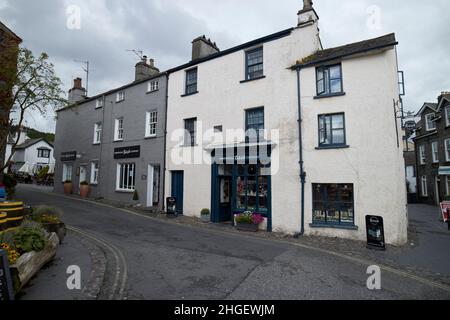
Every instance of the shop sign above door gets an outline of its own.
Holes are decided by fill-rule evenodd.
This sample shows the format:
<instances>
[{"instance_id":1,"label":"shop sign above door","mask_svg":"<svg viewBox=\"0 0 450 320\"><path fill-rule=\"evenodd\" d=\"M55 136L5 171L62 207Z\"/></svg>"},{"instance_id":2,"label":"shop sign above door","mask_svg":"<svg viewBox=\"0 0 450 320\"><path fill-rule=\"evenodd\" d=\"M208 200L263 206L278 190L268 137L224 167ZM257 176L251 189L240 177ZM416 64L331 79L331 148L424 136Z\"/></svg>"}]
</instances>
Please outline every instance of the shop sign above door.
<instances>
[{"instance_id":1,"label":"shop sign above door","mask_svg":"<svg viewBox=\"0 0 450 320\"><path fill-rule=\"evenodd\" d=\"M114 151L114 159L120 159L135 158L139 158L140 156L140 146L132 146L130 147L115 148Z\"/></svg>"}]
</instances>

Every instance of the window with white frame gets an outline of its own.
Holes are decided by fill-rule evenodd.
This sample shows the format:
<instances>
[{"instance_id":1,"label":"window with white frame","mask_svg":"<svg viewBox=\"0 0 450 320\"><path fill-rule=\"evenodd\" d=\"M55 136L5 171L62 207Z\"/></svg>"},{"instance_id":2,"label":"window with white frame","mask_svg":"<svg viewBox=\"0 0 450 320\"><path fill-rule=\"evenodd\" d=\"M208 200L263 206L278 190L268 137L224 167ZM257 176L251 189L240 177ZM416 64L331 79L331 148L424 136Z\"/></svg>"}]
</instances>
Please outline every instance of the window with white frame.
<instances>
[{"instance_id":1,"label":"window with white frame","mask_svg":"<svg viewBox=\"0 0 450 320\"><path fill-rule=\"evenodd\" d=\"M445 153L446 161L449 162L450 162L450 139L446 139L444 143L445 147Z\"/></svg>"},{"instance_id":2,"label":"window with white frame","mask_svg":"<svg viewBox=\"0 0 450 320\"><path fill-rule=\"evenodd\" d=\"M38 149L38 157L41 158L50 158L50 156L51 150L42 148L43 149Z\"/></svg>"},{"instance_id":3,"label":"window with white frame","mask_svg":"<svg viewBox=\"0 0 450 320\"><path fill-rule=\"evenodd\" d=\"M114 141L122 141L124 136L124 120L123 118L119 118L115 120L115 126Z\"/></svg>"},{"instance_id":4,"label":"window with white frame","mask_svg":"<svg viewBox=\"0 0 450 320\"><path fill-rule=\"evenodd\" d=\"M426 162L425 146L424 145L420 145L422 146L419 146L419 161L420 165L424 165Z\"/></svg>"},{"instance_id":5,"label":"window with white frame","mask_svg":"<svg viewBox=\"0 0 450 320\"><path fill-rule=\"evenodd\" d=\"M157 125L158 115L157 111L151 111L146 113L146 129L145 136L148 137L155 137L157 132Z\"/></svg>"},{"instance_id":6,"label":"window with white frame","mask_svg":"<svg viewBox=\"0 0 450 320\"><path fill-rule=\"evenodd\" d=\"M148 83L148 92L153 92L159 90L159 81L157 80L153 80Z\"/></svg>"},{"instance_id":7,"label":"window with white frame","mask_svg":"<svg viewBox=\"0 0 450 320\"><path fill-rule=\"evenodd\" d=\"M432 157L433 163L438 163L439 161L438 143L439 142L433 142L432 145Z\"/></svg>"},{"instance_id":8,"label":"window with white frame","mask_svg":"<svg viewBox=\"0 0 450 320\"><path fill-rule=\"evenodd\" d=\"M133 163L121 163L117 165L117 169L116 190L119 191L134 191L135 187L135 164Z\"/></svg>"},{"instance_id":9,"label":"window with white frame","mask_svg":"<svg viewBox=\"0 0 450 320\"><path fill-rule=\"evenodd\" d=\"M92 163L91 161L91 178L90 180L91 184L98 184L99 167L99 163L97 161L93 161Z\"/></svg>"},{"instance_id":10,"label":"window with white frame","mask_svg":"<svg viewBox=\"0 0 450 320\"><path fill-rule=\"evenodd\" d=\"M98 108L102 108L103 106L103 98L100 98L96 100L96 109Z\"/></svg>"},{"instance_id":11,"label":"window with white frame","mask_svg":"<svg viewBox=\"0 0 450 320\"><path fill-rule=\"evenodd\" d=\"M120 102L125 100L125 92L123 91L119 91L118 93L117 91L116 98L116 102Z\"/></svg>"},{"instance_id":12,"label":"window with white frame","mask_svg":"<svg viewBox=\"0 0 450 320\"><path fill-rule=\"evenodd\" d=\"M94 131L94 138L93 142L94 144L98 144L101 143L102 129L102 122L98 122L95 124Z\"/></svg>"},{"instance_id":13,"label":"window with white frame","mask_svg":"<svg viewBox=\"0 0 450 320\"><path fill-rule=\"evenodd\" d=\"M431 131L436 130L435 114L434 113L430 113L430 114L425 115L426 129L426 131Z\"/></svg>"},{"instance_id":14,"label":"window with white frame","mask_svg":"<svg viewBox=\"0 0 450 320\"><path fill-rule=\"evenodd\" d=\"M450 105L446 107L445 110L446 126L450 126Z\"/></svg>"},{"instance_id":15,"label":"window with white frame","mask_svg":"<svg viewBox=\"0 0 450 320\"><path fill-rule=\"evenodd\" d=\"M70 181L70 182L72 181L72 177L73 165L71 164L64 163L63 165L63 169L62 180L63 182Z\"/></svg>"},{"instance_id":16,"label":"window with white frame","mask_svg":"<svg viewBox=\"0 0 450 320\"><path fill-rule=\"evenodd\" d=\"M423 197L427 197L428 196L427 181L427 176L422 176L421 179L421 194Z\"/></svg>"}]
</instances>

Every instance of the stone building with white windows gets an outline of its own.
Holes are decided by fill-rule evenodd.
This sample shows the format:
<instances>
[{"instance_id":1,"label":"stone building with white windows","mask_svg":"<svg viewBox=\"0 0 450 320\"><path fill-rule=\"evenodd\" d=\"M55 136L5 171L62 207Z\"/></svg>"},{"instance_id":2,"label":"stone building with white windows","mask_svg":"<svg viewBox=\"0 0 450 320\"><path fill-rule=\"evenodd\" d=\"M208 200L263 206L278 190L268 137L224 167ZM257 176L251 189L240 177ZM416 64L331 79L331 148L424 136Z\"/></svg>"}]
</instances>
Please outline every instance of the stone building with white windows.
<instances>
[{"instance_id":1,"label":"stone building with white windows","mask_svg":"<svg viewBox=\"0 0 450 320\"><path fill-rule=\"evenodd\" d=\"M55 156L56 160L55 179L55 191L63 193L63 181L71 181L75 193L79 192L80 183L86 181L90 186L90 197L110 199L123 203L135 203L154 210L161 210L163 205L163 187L164 176L162 172L164 164L165 129L167 76L154 66L154 60L144 57L135 67L135 81L119 88L88 98L79 78L75 79L74 86L69 92L69 99L72 105L57 112L57 119L55 141ZM135 190L139 199L133 201Z\"/></svg>"},{"instance_id":2,"label":"stone building with white windows","mask_svg":"<svg viewBox=\"0 0 450 320\"><path fill-rule=\"evenodd\" d=\"M426 102L419 111L417 115L421 119L417 125L415 141L415 145L417 169L417 184L418 198L420 202L435 205L450 197L450 91L440 93L436 103Z\"/></svg>"},{"instance_id":3,"label":"stone building with white windows","mask_svg":"<svg viewBox=\"0 0 450 320\"><path fill-rule=\"evenodd\" d=\"M165 195L177 198L177 211L189 216L199 216L202 208L210 208L212 223L233 223L235 214L247 211L257 212L265 217L263 229L291 234L319 235L364 240L366 236L366 215L383 216L387 243L402 244L407 241L407 222L405 174L400 122L393 107L400 98L395 34L324 50L319 36L318 17L310 1L304 1L304 8L298 12L298 22L295 27L222 51L209 39L201 37L194 40L191 61L169 71L168 97ZM229 130L239 130L235 135Z\"/></svg>"}]
</instances>

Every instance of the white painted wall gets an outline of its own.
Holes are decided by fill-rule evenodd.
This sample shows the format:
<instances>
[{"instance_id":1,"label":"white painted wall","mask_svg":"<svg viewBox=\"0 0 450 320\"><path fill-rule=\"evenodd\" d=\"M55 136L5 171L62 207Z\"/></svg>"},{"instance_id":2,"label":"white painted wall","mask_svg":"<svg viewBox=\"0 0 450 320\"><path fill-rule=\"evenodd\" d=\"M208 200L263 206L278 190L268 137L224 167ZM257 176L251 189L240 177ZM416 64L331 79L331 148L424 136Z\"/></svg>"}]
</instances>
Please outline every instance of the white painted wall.
<instances>
[{"instance_id":1,"label":"white painted wall","mask_svg":"<svg viewBox=\"0 0 450 320\"><path fill-rule=\"evenodd\" d=\"M344 89L347 94L341 97L315 100L315 68L304 69L301 74L304 134L305 167L307 174L305 221L306 234L340 237L364 240L366 231L364 217L369 214L382 215L385 219L387 243L397 244L406 242L406 198L404 164L402 148L398 148L393 109L393 99L398 99L396 54L394 49L378 55L349 60L342 63ZM223 125L224 130L245 127L245 109L265 106L265 129L279 129L281 142L274 150L273 157L280 156L280 171L272 176L272 200L273 230L291 234L300 231L300 197L298 125L296 72L287 69L300 59L309 55L319 48L317 24L300 29L295 29L291 36L264 44L264 79L241 84L244 78L245 54L243 50L198 65L198 94L184 98L185 70L171 74L169 81L166 195L171 195L170 170L184 170L184 210L186 215L199 217L202 208L209 208L211 200L211 168L209 164L179 165L172 162L171 155L186 149L171 141L171 134L184 126L183 119L196 117L203 122L203 131L217 125ZM353 183L355 191L355 206L357 231L330 229L309 229L312 218L312 183ZM318 114L345 112L349 149L321 151L316 150L318 142Z\"/></svg>"}]
</instances>

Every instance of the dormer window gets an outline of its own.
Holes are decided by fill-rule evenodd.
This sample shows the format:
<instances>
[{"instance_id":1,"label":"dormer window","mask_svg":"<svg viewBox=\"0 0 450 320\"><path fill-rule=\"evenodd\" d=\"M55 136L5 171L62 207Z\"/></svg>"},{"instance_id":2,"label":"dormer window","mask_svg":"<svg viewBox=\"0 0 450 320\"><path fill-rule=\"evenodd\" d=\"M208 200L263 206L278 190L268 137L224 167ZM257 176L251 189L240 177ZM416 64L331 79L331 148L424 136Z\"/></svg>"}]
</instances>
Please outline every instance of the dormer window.
<instances>
[{"instance_id":1,"label":"dormer window","mask_svg":"<svg viewBox=\"0 0 450 320\"><path fill-rule=\"evenodd\" d=\"M436 117L434 113L431 113L426 115L425 114L426 131L431 131L436 130L436 124L435 119Z\"/></svg>"},{"instance_id":2,"label":"dormer window","mask_svg":"<svg viewBox=\"0 0 450 320\"><path fill-rule=\"evenodd\" d=\"M116 102L120 102L125 100L125 92L123 91L119 91L116 95Z\"/></svg>"},{"instance_id":3,"label":"dormer window","mask_svg":"<svg viewBox=\"0 0 450 320\"><path fill-rule=\"evenodd\" d=\"M341 64L336 65L319 67L316 71L316 78L317 96L319 97L323 96L336 95L343 93L342 75L342 71Z\"/></svg>"}]
</instances>

